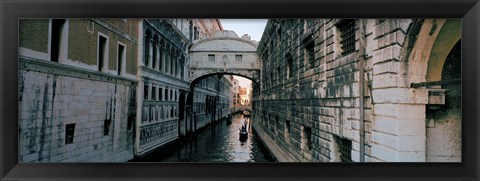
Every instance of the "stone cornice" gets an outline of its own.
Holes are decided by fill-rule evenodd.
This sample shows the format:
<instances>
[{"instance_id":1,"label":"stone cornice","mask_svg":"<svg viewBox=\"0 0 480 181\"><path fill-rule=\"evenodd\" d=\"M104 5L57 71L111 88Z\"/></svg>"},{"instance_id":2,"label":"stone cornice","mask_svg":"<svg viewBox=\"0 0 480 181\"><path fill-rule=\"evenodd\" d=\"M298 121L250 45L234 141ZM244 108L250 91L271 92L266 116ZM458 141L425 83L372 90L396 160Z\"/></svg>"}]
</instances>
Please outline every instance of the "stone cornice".
<instances>
[{"instance_id":1,"label":"stone cornice","mask_svg":"<svg viewBox=\"0 0 480 181\"><path fill-rule=\"evenodd\" d=\"M40 72L44 73L64 76L90 80L99 81L117 84L130 85L136 85L138 81L131 79L127 78L102 72L89 70L87 69L72 66L54 62L42 60L26 57L21 56L19 59L19 69L23 70Z\"/></svg>"}]
</instances>

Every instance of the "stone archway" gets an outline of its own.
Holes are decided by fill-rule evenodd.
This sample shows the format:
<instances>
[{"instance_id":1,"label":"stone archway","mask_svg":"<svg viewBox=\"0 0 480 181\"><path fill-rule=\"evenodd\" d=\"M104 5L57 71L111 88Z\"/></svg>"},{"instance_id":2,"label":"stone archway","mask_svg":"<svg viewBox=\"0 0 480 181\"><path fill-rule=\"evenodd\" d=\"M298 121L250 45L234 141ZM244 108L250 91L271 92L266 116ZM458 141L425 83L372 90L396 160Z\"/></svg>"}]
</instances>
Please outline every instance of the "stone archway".
<instances>
[{"instance_id":1,"label":"stone archway","mask_svg":"<svg viewBox=\"0 0 480 181\"><path fill-rule=\"evenodd\" d=\"M428 113L426 109L441 102L445 97L444 91L437 81L441 80L445 59L452 48L461 37L461 20L449 19L426 19L422 20L408 20L400 21L400 27L405 27L401 35L405 35L398 43L387 48L376 50L380 56L374 62L373 69L372 92L372 102L374 109L373 115L372 146L372 154L383 161L404 161L423 162L428 161L429 152L427 146L434 135L428 135L427 125ZM387 139L390 135L396 139ZM381 74L386 69L389 73ZM382 31L375 31L381 35ZM381 25L378 30L382 30Z\"/></svg>"},{"instance_id":2,"label":"stone archway","mask_svg":"<svg viewBox=\"0 0 480 181\"><path fill-rule=\"evenodd\" d=\"M460 66L460 55L459 51L461 48L461 20L455 19L427 19L422 25L410 55L405 63L406 67L405 73L407 84L414 88L412 91L422 92L421 96L425 101L423 108L424 112L418 112L417 117L423 117L426 123L417 126L425 125L425 161L439 161L443 162L456 161L461 161L461 112L460 103L451 100L461 100L461 86L452 81L452 77L460 79L460 69L456 70L450 67L455 66ZM455 75L453 76L448 73L453 71Z\"/></svg>"},{"instance_id":3,"label":"stone archway","mask_svg":"<svg viewBox=\"0 0 480 181\"><path fill-rule=\"evenodd\" d=\"M461 104L461 84L445 84L438 90L445 90L445 95L442 104L433 106L427 106L426 115L426 133L427 137L426 150L426 160L429 162L461 162L461 152L462 132L461 127L462 123ZM448 52L448 56L442 61L443 65L439 71L441 74L441 81L461 79L461 41L459 40L452 49Z\"/></svg>"}]
</instances>

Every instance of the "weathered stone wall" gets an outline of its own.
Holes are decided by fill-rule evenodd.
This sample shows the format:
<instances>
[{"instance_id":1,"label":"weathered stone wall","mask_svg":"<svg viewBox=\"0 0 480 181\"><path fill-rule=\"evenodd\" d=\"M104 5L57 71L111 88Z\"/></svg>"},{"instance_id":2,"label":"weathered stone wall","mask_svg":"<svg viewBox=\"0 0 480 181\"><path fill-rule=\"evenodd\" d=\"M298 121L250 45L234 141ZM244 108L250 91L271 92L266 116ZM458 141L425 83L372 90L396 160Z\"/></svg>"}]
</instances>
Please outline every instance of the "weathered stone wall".
<instances>
[{"instance_id":1,"label":"weathered stone wall","mask_svg":"<svg viewBox=\"0 0 480 181\"><path fill-rule=\"evenodd\" d=\"M19 162L65 162L126 161L133 158L133 129L128 127L128 121L134 108L135 98L134 82L118 80L123 83L107 82L100 80L105 77L78 71L74 68L53 63L42 60L36 60L20 59L22 67L19 73L19 158ZM66 124L75 124L73 143L66 143ZM110 122L109 126L105 127L105 122ZM92 79L85 79L88 75ZM63 73L68 71L68 75Z\"/></svg>"},{"instance_id":2,"label":"weathered stone wall","mask_svg":"<svg viewBox=\"0 0 480 181\"><path fill-rule=\"evenodd\" d=\"M269 21L257 51L261 59L262 66L260 95L253 98L255 130L272 150L278 161L319 161L323 162L360 161L360 140L365 141L365 162L384 161L425 161L426 145L425 106L429 104L429 90L424 87L411 88L410 84L425 81L429 59L416 60L429 55L434 43L438 46L447 46L436 40L443 40L438 34L445 20L436 20L384 19L354 20L354 34L352 51L345 53L348 48L344 39L345 33L340 29L349 20L329 19L293 20L282 19ZM365 137L360 137L361 113L363 113ZM457 147L460 143L455 135L449 134L453 140L449 147ZM360 109L360 90L363 86L363 109ZM360 63L363 64L364 77L360 77ZM430 44L430 48L425 48L424 44ZM344 147L348 151L340 151ZM453 111L458 115L458 109Z\"/></svg>"},{"instance_id":3,"label":"weathered stone wall","mask_svg":"<svg viewBox=\"0 0 480 181\"><path fill-rule=\"evenodd\" d=\"M53 39L52 20L45 19L35 20L21 19L19 36L21 40L19 51L19 156L19 162L59 162L126 161L133 158L135 108L136 104L136 82L128 68L118 76L116 69L117 57L117 42L124 42L127 59L124 66L134 63L132 67L136 68L136 47L134 33L99 20L85 20L77 19L65 20L60 31L59 52L58 60L51 61ZM109 35L108 50L110 62L115 62L115 66L109 66L109 70L100 73L96 67L97 45L98 32ZM130 28L136 29L136 25L133 20ZM99 22L105 27L100 29Z\"/></svg>"}]
</instances>

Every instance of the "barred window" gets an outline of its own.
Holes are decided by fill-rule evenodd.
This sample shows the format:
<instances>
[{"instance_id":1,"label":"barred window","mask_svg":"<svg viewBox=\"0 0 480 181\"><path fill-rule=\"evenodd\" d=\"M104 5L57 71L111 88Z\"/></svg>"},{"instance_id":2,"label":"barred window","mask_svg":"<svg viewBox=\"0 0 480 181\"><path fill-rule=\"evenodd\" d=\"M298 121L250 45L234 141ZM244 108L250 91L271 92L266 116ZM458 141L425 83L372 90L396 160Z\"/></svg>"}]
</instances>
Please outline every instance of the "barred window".
<instances>
[{"instance_id":1,"label":"barred window","mask_svg":"<svg viewBox=\"0 0 480 181\"><path fill-rule=\"evenodd\" d=\"M302 144L304 149L306 150L310 150L312 147L311 135L312 133L311 128L309 127L304 126L302 132Z\"/></svg>"},{"instance_id":2,"label":"barred window","mask_svg":"<svg viewBox=\"0 0 480 181\"><path fill-rule=\"evenodd\" d=\"M287 59L287 78L293 77L293 61L292 56L288 56Z\"/></svg>"},{"instance_id":3,"label":"barred window","mask_svg":"<svg viewBox=\"0 0 480 181\"><path fill-rule=\"evenodd\" d=\"M215 61L215 55L211 54L209 54L208 57L208 61Z\"/></svg>"},{"instance_id":4,"label":"barred window","mask_svg":"<svg viewBox=\"0 0 480 181\"><path fill-rule=\"evenodd\" d=\"M340 36L341 40L340 41L342 50L342 55L346 55L354 52L355 50L355 22L357 22L353 19L349 19L347 20L343 20L339 23L337 24L337 28L338 28L340 32Z\"/></svg>"},{"instance_id":5,"label":"barred window","mask_svg":"<svg viewBox=\"0 0 480 181\"><path fill-rule=\"evenodd\" d=\"M352 148L352 141L344 138L341 138L337 136L335 136L335 139L338 146L338 148L340 155L340 161L343 162L352 162L351 154Z\"/></svg>"},{"instance_id":6,"label":"barred window","mask_svg":"<svg viewBox=\"0 0 480 181\"><path fill-rule=\"evenodd\" d=\"M74 135L75 127L75 123L71 123L73 124L68 124L66 125L65 138L65 144L69 144L73 143Z\"/></svg>"},{"instance_id":7,"label":"barred window","mask_svg":"<svg viewBox=\"0 0 480 181\"><path fill-rule=\"evenodd\" d=\"M105 119L104 122L104 130L103 128L104 136L110 135L109 134L110 126L111 122L111 119Z\"/></svg>"},{"instance_id":8,"label":"barred window","mask_svg":"<svg viewBox=\"0 0 480 181\"><path fill-rule=\"evenodd\" d=\"M314 46L313 42L305 46L305 60L308 61L309 67L310 68L314 68L315 66L315 61L314 50Z\"/></svg>"},{"instance_id":9,"label":"barred window","mask_svg":"<svg viewBox=\"0 0 480 181\"><path fill-rule=\"evenodd\" d=\"M242 55L236 55L235 58L236 56L236 61L242 61Z\"/></svg>"}]
</instances>

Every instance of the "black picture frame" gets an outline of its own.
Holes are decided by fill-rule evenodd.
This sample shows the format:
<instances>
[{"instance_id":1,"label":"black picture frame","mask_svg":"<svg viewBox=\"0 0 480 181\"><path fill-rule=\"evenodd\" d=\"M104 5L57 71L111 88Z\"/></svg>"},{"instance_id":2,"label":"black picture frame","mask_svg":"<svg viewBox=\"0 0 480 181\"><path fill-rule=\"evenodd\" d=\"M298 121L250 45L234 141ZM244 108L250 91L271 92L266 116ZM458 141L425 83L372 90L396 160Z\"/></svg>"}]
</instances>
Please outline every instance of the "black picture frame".
<instances>
[{"instance_id":1,"label":"black picture frame","mask_svg":"<svg viewBox=\"0 0 480 181\"><path fill-rule=\"evenodd\" d=\"M0 134L0 180L85 180L89 179L104 180L264 180L429 180L479 180L479 174L479 89L479 83L480 37L480 4L478 0L353 0L320 1L306 0L302 1L260 0L246 0L242 1L226 0L196 0L159 1L147 0L142 1L126 0L122 1L64 0L15 1L1 0L0 5L0 42L1 68L0 81ZM462 24L462 148L462 163L50 163L18 163L17 133L18 105L18 18L53 18L55 17L72 18L219 18L393 18L462 18Z\"/></svg>"}]
</instances>

